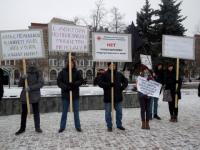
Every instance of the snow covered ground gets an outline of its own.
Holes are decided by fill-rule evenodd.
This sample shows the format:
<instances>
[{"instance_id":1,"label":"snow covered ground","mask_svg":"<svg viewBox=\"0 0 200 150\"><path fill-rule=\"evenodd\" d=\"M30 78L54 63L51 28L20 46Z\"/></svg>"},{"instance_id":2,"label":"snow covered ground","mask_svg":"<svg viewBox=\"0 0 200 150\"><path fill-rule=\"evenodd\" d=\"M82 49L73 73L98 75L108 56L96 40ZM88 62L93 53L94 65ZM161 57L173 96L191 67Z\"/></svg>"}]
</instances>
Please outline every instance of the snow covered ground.
<instances>
[{"instance_id":1,"label":"snow covered ground","mask_svg":"<svg viewBox=\"0 0 200 150\"><path fill-rule=\"evenodd\" d=\"M74 128L73 118L73 114L69 114L67 126L66 130L62 133L58 134L59 125L61 113L51 113L41 114L41 127L43 130L43 134L38 134L34 132L34 125L32 117L28 119L26 132L19 136L15 136L14 134L19 127L20 121L20 115L4 116L0 116L0 150L66 150L70 149L77 150L200 150L200 99L197 95L197 90L190 90L184 89L182 92L182 99L179 103L179 123L173 123L169 122L169 112L167 103L159 101L159 114L163 119L160 121L153 119L150 123L151 130L144 130L140 129L141 124L140 119L140 109L123 109L123 124L126 129L125 131L120 131L114 127L113 133L107 132L104 119L104 111L100 110L86 111L81 111L80 115L83 132L81 133L76 132Z\"/></svg>"}]
</instances>

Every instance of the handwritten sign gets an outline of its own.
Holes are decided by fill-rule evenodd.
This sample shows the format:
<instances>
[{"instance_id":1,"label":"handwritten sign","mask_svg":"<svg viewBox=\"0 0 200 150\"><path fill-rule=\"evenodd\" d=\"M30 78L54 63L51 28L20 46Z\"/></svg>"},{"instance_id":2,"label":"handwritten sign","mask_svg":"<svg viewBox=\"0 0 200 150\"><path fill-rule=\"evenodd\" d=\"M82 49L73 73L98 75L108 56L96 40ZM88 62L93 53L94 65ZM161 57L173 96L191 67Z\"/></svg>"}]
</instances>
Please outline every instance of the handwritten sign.
<instances>
[{"instance_id":1,"label":"handwritten sign","mask_svg":"<svg viewBox=\"0 0 200 150\"><path fill-rule=\"evenodd\" d=\"M93 43L93 59L96 61L104 61L123 62L130 62L132 61L131 46L131 35L129 34L124 34L98 33L93 33L92 37Z\"/></svg>"},{"instance_id":2,"label":"handwritten sign","mask_svg":"<svg viewBox=\"0 0 200 150\"><path fill-rule=\"evenodd\" d=\"M160 98L159 97L161 88L161 84L152 80L149 80L149 82L146 78L142 77L139 76L137 79L137 90L142 93L149 96L154 97Z\"/></svg>"},{"instance_id":3,"label":"handwritten sign","mask_svg":"<svg viewBox=\"0 0 200 150\"><path fill-rule=\"evenodd\" d=\"M61 24L49 24L49 51L53 51L68 52L80 52L85 53L83 52L88 52L89 48L89 31L87 27L71 25Z\"/></svg>"},{"instance_id":4,"label":"handwritten sign","mask_svg":"<svg viewBox=\"0 0 200 150\"><path fill-rule=\"evenodd\" d=\"M1 31L0 34L0 49L1 59L6 60L29 59L38 58L44 58L45 56L43 40L43 35L42 30L16 30L14 31Z\"/></svg>"}]
</instances>

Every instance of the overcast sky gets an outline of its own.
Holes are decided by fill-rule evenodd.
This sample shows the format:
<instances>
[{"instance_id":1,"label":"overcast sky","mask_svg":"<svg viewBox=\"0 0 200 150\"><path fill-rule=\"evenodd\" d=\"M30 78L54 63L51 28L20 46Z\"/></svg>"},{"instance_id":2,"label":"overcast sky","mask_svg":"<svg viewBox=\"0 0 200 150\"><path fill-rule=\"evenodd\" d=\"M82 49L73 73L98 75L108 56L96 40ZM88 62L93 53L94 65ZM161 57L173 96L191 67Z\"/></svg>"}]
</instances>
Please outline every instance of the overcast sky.
<instances>
[{"instance_id":1,"label":"overcast sky","mask_svg":"<svg viewBox=\"0 0 200 150\"><path fill-rule=\"evenodd\" d=\"M6 30L25 29L29 26L31 22L48 23L53 17L57 17L68 20L72 20L76 16L84 18L88 20L95 6L94 4L96 0L0 0L0 30ZM145 0L104 0L104 5L107 10L111 9L114 6L119 8L120 12L125 15L124 22L129 25L131 22L136 20L136 14L141 8L144 4ZM182 10L181 14L188 17L183 23L188 30L186 34L192 36L197 30L198 26L200 30L200 17L199 13L200 5L200 0L183 0L182 7L181 5ZM150 0L153 9L157 9L160 2L160 0Z\"/></svg>"}]
</instances>

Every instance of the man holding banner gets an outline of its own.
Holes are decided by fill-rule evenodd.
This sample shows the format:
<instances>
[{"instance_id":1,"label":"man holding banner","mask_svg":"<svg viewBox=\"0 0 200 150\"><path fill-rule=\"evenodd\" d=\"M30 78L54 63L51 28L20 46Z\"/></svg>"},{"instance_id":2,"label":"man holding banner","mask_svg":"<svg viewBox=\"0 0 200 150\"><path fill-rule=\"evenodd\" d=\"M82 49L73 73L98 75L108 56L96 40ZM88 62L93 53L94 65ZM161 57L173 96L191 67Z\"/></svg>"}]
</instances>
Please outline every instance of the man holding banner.
<instances>
[{"instance_id":1,"label":"man holding banner","mask_svg":"<svg viewBox=\"0 0 200 150\"><path fill-rule=\"evenodd\" d=\"M80 132L82 131L80 123L79 114L79 88L83 83L84 82L80 72L76 69L75 57L71 60L72 76L72 82L69 82L69 64L67 59L66 62L66 66L59 74L57 79L57 83L60 88L61 88L62 100L62 107L63 107L61 120L60 124L60 128L58 132L60 133L64 131L66 127L66 123L68 110L70 103L70 91L72 91L73 108L74 114L74 119L75 127L78 132Z\"/></svg>"},{"instance_id":2,"label":"man holding banner","mask_svg":"<svg viewBox=\"0 0 200 150\"><path fill-rule=\"evenodd\" d=\"M34 117L35 131L38 133L42 133L42 131L40 127L40 119L39 106L40 96L41 98L40 87L41 89L44 83L42 76L38 69L36 68L36 64L33 62L31 62L28 66L27 75L23 75L20 79L19 84L20 87L23 87L20 97L20 99L22 103L21 108L22 108L21 117L21 122L20 129L14 134L17 135L18 135L24 132L25 132L26 127L27 111L26 96L26 92L29 92L29 100L32 105ZM28 85L28 87L25 87L25 79L27 79Z\"/></svg>"},{"instance_id":3,"label":"man holding banner","mask_svg":"<svg viewBox=\"0 0 200 150\"><path fill-rule=\"evenodd\" d=\"M113 126L111 114L111 89L113 86L114 90L114 107L116 111L116 122L117 128L121 130L125 130L125 129L122 125L122 98L123 100L122 92L127 86L128 85L128 81L124 76L123 74L117 71L116 64L113 63L113 67L109 61L108 65L108 69L100 78L98 82L98 84L104 91L104 95L105 113L105 119L107 124L107 128L109 132L112 132L112 126ZM111 82L111 69L113 69L114 73L113 72L114 78L113 76L114 80L115 81Z\"/></svg>"}]
</instances>

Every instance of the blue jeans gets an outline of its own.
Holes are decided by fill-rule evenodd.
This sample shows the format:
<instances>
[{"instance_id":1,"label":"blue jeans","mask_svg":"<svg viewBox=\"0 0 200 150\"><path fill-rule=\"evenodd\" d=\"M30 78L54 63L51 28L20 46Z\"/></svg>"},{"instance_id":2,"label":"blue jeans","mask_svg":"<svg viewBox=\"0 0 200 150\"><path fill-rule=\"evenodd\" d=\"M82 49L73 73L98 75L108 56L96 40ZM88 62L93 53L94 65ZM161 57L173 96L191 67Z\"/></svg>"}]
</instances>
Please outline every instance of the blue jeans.
<instances>
[{"instance_id":1,"label":"blue jeans","mask_svg":"<svg viewBox=\"0 0 200 150\"><path fill-rule=\"evenodd\" d=\"M150 117L155 117L154 116L155 115L157 115L158 104L158 100L160 99L153 97L151 97L150 108ZM152 115L153 115L153 116L152 116Z\"/></svg>"},{"instance_id":2,"label":"blue jeans","mask_svg":"<svg viewBox=\"0 0 200 150\"><path fill-rule=\"evenodd\" d=\"M70 101L66 99L62 99L62 103L63 107L61 120L60 125L60 129L65 129L66 125L67 115L70 102ZM81 128L79 116L79 101L78 99L74 99L73 101L73 105L74 117L75 128Z\"/></svg>"},{"instance_id":3,"label":"blue jeans","mask_svg":"<svg viewBox=\"0 0 200 150\"><path fill-rule=\"evenodd\" d=\"M116 123L117 127L121 127L122 125L122 102L118 102L116 103L115 101L114 106L114 107L116 111ZM105 103L105 118L107 125L108 128L112 128L112 124L113 126L112 122L111 111L112 111L111 107L111 103Z\"/></svg>"}]
</instances>

